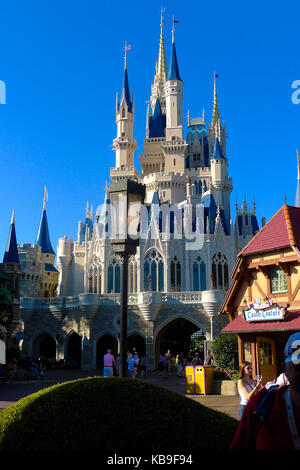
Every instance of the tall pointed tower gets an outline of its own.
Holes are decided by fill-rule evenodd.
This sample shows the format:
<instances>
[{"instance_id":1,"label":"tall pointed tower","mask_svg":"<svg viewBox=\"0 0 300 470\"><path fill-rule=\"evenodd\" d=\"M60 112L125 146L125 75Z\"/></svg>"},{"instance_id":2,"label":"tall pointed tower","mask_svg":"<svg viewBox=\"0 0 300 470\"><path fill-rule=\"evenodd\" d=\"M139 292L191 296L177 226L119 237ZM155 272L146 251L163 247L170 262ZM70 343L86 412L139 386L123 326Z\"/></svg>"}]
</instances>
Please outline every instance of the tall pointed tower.
<instances>
[{"instance_id":1,"label":"tall pointed tower","mask_svg":"<svg viewBox=\"0 0 300 470\"><path fill-rule=\"evenodd\" d=\"M183 82L180 75L175 44L175 38L174 21L173 19L172 38L172 45L170 65L166 83L165 85L166 105L166 131L165 133L166 141L162 146L165 158L165 172L171 172L184 174L185 166L185 156L187 145L184 139L183 130Z\"/></svg>"},{"instance_id":2,"label":"tall pointed tower","mask_svg":"<svg viewBox=\"0 0 300 470\"><path fill-rule=\"evenodd\" d=\"M0 323L1 335L4 336L4 342L9 345L12 335L19 323L20 319L19 305L20 303L20 281L22 273L22 269L18 254L15 227L15 211L13 210L8 239L3 259L3 263L0 263L0 286L1 284L0 301L1 305L0 312Z\"/></svg>"},{"instance_id":3,"label":"tall pointed tower","mask_svg":"<svg viewBox=\"0 0 300 470\"><path fill-rule=\"evenodd\" d=\"M210 155L212 155L214 150L215 139L218 138L223 156L226 157L226 133L225 122L221 123L220 111L219 110L217 91L216 78L219 76L214 73L214 82L213 105L213 109L211 125L208 125L208 135L210 151Z\"/></svg>"},{"instance_id":4,"label":"tall pointed tower","mask_svg":"<svg viewBox=\"0 0 300 470\"><path fill-rule=\"evenodd\" d=\"M6 248L3 259L3 263L15 263L20 264L17 246L15 227L15 210L13 210L12 218L11 220L9 234L7 243Z\"/></svg>"},{"instance_id":5,"label":"tall pointed tower","mask_svg":"<svg viewBox=\"0 0 300 470\"><path fill-rule=\"evenodd\" d=\"M137 147L137 143L133 136L134 116L134 96L130 95L127 67L127 46L125 46L124 72L122 90L122 94L120 104L118 92L116 98L116 113L117 135L113 142L113 149L116 153L116 161L115 168L111 168L110 175L112 181L117 181L129 178L134 180L138 180L138 173L134 166L134 154Z\"/></svg>"},{"instance_id":6,"label":"tall pointed tower","mask_svg":"<svg viewBox=\"0 0 300 470\"><path fill-rule=\"evenodd\" d=\"M165 83L167 78L167 66L165 50L163 28L163 16L164 8L161 8L160 38L159 47L158 60L156 64L156 72L154 78L154 82L151 88L151 97L150 99L152 111L154 114L157 101L158 99L160 104L162 114L166 113L165 87Z\"/></svg>"},{"instance_id":7,"label":"tall pointed tower","mask_svg":"<svg viewBox=\"0 0 300 470\"><path fill-rule=\"evenodd\" d=\"M53 255L53 263L54 265L55 253L50 242L50 238L48 225L46 209L46 201L44 197L44 199L43 208L37 238L35 243L41 247L41 253L47 255L52 258Z\"/></svg>"}]
</instances>

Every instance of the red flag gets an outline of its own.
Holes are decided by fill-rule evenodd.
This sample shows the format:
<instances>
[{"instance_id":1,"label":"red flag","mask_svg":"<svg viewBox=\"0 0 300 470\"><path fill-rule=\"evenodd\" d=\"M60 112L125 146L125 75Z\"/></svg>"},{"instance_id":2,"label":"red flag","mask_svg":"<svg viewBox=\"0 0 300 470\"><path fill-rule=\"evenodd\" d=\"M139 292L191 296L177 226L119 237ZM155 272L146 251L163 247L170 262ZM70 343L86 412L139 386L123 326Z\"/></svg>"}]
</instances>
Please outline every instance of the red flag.
<instances>
[{"instance_id":1,"label":"red flag","mask_svg":"<svg viewBox=\"0 0 300 470\"><path fill-rule=\"evenodd\" d=\"M131 46L129 45L125 47L125 50L130 50L131 48Z\"/></svg>"},{"instance_id":2,"label":"red flag","mask_svg":"<svg viewBox=\"0 0 300 470\"><path fill-rule=\"evenodd\" d=\"M177 20L173 20L173 23L179 23L179 21Z\"/></svg>"}]
</instances>

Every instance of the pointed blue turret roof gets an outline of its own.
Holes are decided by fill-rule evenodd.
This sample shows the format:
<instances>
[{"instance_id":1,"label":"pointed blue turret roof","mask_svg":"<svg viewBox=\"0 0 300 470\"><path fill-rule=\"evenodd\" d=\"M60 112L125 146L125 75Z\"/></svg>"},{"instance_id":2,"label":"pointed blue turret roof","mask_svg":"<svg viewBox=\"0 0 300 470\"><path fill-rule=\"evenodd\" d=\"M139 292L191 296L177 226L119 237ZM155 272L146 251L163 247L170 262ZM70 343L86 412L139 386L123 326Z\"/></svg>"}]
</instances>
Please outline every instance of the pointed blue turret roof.
<instances>
[{"instance_id":1,"label":"pointed blue turret roof","mask_svg":"<svg viewBox=\"0 0 300 470\"><path fill-rule=\"evenodd\" d=\"M216 137L215 141L213 155L212 153L211 159L218 159L222 158L223 159L225 158L222 153L220 143L218 138Z\"/></svg>"},{"instance_id":2,"label":"pointed blue turret roof","mask_svg":"<svg viewBox=\"0 0 300 470\"><path fill-rule=\"evenodd\" d=\"M43 253L50 254L54 254L55 256L55 253L51 245L48 226L46 210L45 205L44 205L42 214L38 233L36 243L38 245L41 247L41 252Z\"/></svg>"},{"instance_id":3,"label":"pointed blue turret roof","mask_svg":"<svg viewBox=\"0 0 300 470\"><path fill-rule=\"evenodd\" d=\"M126 97L125 98L126 103L128 107L128 112L131 112L132 110L132 103L130 95L129 84L127 69L127 66L125 66L123 79L122 90L122 96Z\"/></svg>"},{"instance_id":4,"label":"pointed blue turret roof","mask_svg":"<svg viewBox=\"0 0 300 470\"><path fill-rule=\"evenodd\" d=\"M160 137L164 137L165 133L164 134L165 122L165 116L162 115L159 99L156 99L155 107L154 112L152 116L150 116L149 123L149 137L151 138Z\"/></svg>"},{"instance_id":5,"label":"pointed blue turret roof","mask_svg":"<svg viewBox=\"0 0 300 470\"><path fill-rule=\"evenodd\" d=\"M172 46L171 58L170 62L169 71L168 75L167 80L178 80L182 81L180 76L177 58L175 43L175 41L173 41Z\"/></svg>"},{"instance_id":6,"label":"pointed blue turret roof","mask_svg":"<svg viewBox=\"0 0 300 470\"><path fill-rule=\"evenodd\" d=\"M3 263L19 263L19 257L17 247L16 234L15 229L14 210L13 212L10 227L8 239L3 259Z\"/></svg>"}]
</instances>

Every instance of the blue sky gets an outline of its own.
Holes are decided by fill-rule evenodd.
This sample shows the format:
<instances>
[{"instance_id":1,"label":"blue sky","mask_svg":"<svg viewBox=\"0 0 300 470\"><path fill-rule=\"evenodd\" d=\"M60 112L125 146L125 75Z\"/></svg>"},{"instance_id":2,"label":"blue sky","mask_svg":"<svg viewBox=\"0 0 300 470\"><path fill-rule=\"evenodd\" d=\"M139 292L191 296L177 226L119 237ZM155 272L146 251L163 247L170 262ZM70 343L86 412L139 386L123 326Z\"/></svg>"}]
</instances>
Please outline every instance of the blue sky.
<instances>
[{"instance_id":1,"label":"blue sky","mask_svg":"<svg viewBox=\"0 0 300 470\"><path fill-rule=\"evenodd\" d=\"M146 102L149 98L158 51L160 27L160 7L165 6L164 28L167 57L169 62L171 42L172 15L181 22L176 26L176 47L181 76L184 82L184 115L190 110L191 117L199 116L205 107L207 120L211 119L213 96L213 72L218 72L218 93L221 118L225 120L228 134L229 175L233 177L232 218L235 219L235 200L242 204L245 193L250 204L255 196L259 222L263 215L267 220L283 205L286 194L288 204L294 204L297 172L296 148L300 146L300 106L292 103L292 83L300 78L299 53L299 2L254 1L250 2L230 1L199 2L153 1L147 5L143 2L55 0L33 1L12 0L1 4L0 54L0 78L6 85L6 104L0 106L0 160L1 164L0 255L2 259L7 239L12 209L16 209L16 230L18 243L35 243L42 209L44 184L49 192L47 211L52 245L56 252L58 238L65 236L77 239L78 220L84 220L87 199L95 208L103 201L105 184L115 160L111 145L116 134L115 119L115 95L121 88L123 69L123 46L125 41L132 46L128 56L128 69L130 88L135 94L135 135L139 148L134 156L139 170L138 153L143 151L143 140L145 136Z\"/></svg>"}]
</instances>

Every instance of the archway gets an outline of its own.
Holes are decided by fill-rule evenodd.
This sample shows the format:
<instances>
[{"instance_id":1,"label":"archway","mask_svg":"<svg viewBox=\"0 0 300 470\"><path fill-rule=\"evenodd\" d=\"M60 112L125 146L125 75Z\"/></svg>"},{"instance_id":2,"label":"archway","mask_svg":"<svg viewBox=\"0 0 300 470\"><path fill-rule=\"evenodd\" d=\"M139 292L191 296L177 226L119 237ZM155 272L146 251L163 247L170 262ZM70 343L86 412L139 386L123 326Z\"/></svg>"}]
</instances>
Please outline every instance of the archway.
<instances>
[{"instance_id":1,"label":"archway","mask_svg":"<svg viewBox=\"0 0 300 470\"><path fill-rule=\"evenodd\" d=\"M112 335L110 334L104 334L98 339L96 347L96 360L97 368L101 370L103 369L103 358L107 351L107 349L111 349L115 359L118 353L118 342L116 338Z\"/></svg>"},{"instance_id":2,"label":"archway","mask_svg":"<svg viewBox=\"0 0 300 470\"><path fill-rule=\"evenodd\" d=\"M48 359L56 359L56 342L54 338L49 334L47 333L42 333L36 338L35 339L33 345L33 356L35 357L39 357L43 356Z\"/></svg>"},{"instance_id":3,"label":"archway","mask_svg":"<svg viewBox=\"0 0 300 470\"><path fill-rule=\"evenodd\" d=\"M80 368L81 364L82 339L77 333L73 332L69 337L67 345L67 356L72 362L72 367L76 368Z\"/></svg>"},{"instance_id":4,"label":"archway","mask_svg":"<svg viewBox=\"0 0 300 470\"><path fill-rule=\"evenodd\" d=\"M159 332L156 337L155 344L155 356L156 364L158 364L160 354L164 354L170 349L172 355L176 355L179 353L183 353L183 356L186 357L191 348L193 350L193 335L197 332L199 332L199 327L189 320L183 317L179 317L171 321L164 326Z\"/></svg>"},{"instance_id":5,"label":"archway","mask_svg":"<svg viewBox=\"0 0 300 470\"><path fill-rule=\"evenodd\" d=\"M140 335L136 333L134 333L128 336L128 349L132 354L135 348L136 351L140 357L146 353L145 342L145 338Z\"/></svg>"}]
</instances>

